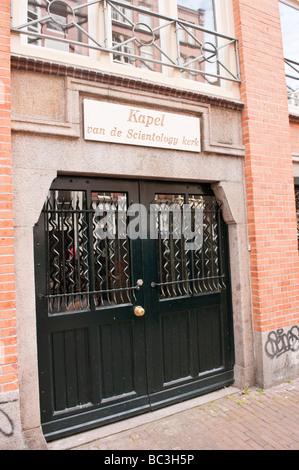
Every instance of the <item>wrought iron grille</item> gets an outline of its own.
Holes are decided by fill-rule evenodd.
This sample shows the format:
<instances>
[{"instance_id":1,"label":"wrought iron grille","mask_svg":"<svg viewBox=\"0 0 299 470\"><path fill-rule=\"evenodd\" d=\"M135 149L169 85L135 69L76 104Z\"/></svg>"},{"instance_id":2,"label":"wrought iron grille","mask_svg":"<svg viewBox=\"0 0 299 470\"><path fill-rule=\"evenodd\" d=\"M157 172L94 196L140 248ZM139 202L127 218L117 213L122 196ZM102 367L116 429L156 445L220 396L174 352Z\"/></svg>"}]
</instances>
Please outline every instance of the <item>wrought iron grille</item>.
<instances>
[{"instance_id":1,"label":"wrought iron grille","mask_svg":"<svg viewBox=\"0 0 299 470\"><path fill-rule=\"evenodd\" d=\"M285 60L285 67L286 71L287 87L288 99L290 104L295 106L299 106L299 62L296 62L292 60L286 59Z\"/></svg>"},{"instance_id":2,"label":"wrought iron grille","mask_svg":"<svg viewBox=\"0 0 299 470\"><path fill-rule=\"evenodd\" d=\"M221 219L220 204L213 196L193 196L184 201L183 195L157 195L153 202L157 207L156 213L160 215L156 219L158 236L157 237L157 248L159 283L152 283L152 287L158 287L160 299L164 299L220 291L225 287L225 275L221 244ZM196 237L196 231L199 227L202 236ZM193 239L192 250L189 244L188 239ZM200 215L197 221L196 210Z\"/></svg>"},{"instance_id":3,"label":"wrought iron grille","mask_svg":"<svg viewBox=\"0 0 299 470\"><path fill-rule=\"evenodd\" d=\"M135 222L128 206L127 193L105 193L92 190L89 208L85 191L51 190L43 209L46 247L47 277L46 283L49 314L76 311L127 304L131 304L136 300L135 291L140 289L140 284L133 286L131 243L130 239L145 238L149 236L142 231L135 233L130 230L131 222ZM222 241L220 204L213 196L201 195L186 196L177 194L171 195L157 194L145 214L151 213L150 220L151 226L150 235L155 240L157 261L157 282L152 282L150 288L158 288L160 300L220 291L226 287ZM138 226L144 224L138 220Z\"/></svg>"},{"instance_id":4,"label":"wrought iron grille","mask_svg":"<svg viewBox=\"0 0 299 470\"><path fill-rule=\"evenodd\" d=\"M115 211L122 211L125 216L126 200L126 195L115 197L111 194L93 193L91 207L87 207L86 196L84 191L71 192L67 191L51 191L43 209L45 224L47 245L46 250L48 266L47 293L49 313L57 313L67 311L80 310L133 302L134 296L134 291L137 287L131 286L130 250L128 237L120 237L118 231L126 232L121 224L126 225L126 219L122 216L115 225ZM103 237L104 226L108 233Z\"/></svg>"},{"instance_id":5,"label":"wrought iron grille","mask_svg":"<svg viewBox=\"0 0 299 470\"><path fill-rule=\"evenodd\" d=\"M101 51L110 54L114 61L122 62L139 67L145 67L157 72L162 72L168 67L179 70L185 78L202 81L206 81L215 85L219 85L221 80L240 82L240 76L238 54L238 44L235 38L205 29L199 25L186 22L182 19L174 19L153 11L127 3L115 0L91 0L82 3L78 0L29 0L27 22L13 27L12 31L24 34L29 37L28 42L42 46L52 47L79 54L88 55L88 49ZM95 14L94 6L102 6L103 23L102 42L98 39L100 31L91 31L90 20ZM174 37L176 45L176 52L175 57L170 54L167 48L165 37ZM235 59L234 65L228 66L223 56L233 48ZM185 39L182 41L182 32Z\"/></svg>"}]
</instances>

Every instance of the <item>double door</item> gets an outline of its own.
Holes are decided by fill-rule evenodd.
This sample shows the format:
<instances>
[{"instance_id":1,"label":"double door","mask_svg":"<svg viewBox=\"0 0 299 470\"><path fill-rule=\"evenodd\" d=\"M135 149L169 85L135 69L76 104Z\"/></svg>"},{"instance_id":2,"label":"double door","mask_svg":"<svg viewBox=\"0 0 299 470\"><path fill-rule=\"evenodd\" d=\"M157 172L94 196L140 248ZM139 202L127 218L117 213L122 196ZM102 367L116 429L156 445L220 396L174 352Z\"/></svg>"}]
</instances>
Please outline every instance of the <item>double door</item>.
<instances>
[{"instance_id":1,"label":"double door","mask_svg":"<svg viewBox=\"0 0 299 470\"><path fill-rule=\"evenodd\" d=\"M41 421L46 440L51 440L149 411L229 385L233 382L233 357L232 314L229 276L227 230L221 216L220 206L208 185L74 177L59 177L53 183L39 220L34 230L36 277L36 299Z\"/></svg>"}]
</instances>

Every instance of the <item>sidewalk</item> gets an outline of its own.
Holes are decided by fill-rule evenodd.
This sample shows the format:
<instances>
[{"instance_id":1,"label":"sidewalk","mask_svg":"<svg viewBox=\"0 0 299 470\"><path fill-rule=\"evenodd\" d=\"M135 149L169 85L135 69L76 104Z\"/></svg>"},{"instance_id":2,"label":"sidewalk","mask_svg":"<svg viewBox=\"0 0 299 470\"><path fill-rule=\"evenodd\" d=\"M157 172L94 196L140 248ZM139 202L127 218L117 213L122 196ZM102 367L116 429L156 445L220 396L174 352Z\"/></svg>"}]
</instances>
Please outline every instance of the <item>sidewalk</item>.
<instances>
[{"instance_id":1,"label":"sidewalk","mask_svg":"<svg viewBox=\"0 0 299 470\"><path fill-rule=\"evenodd\" d=\"M299 378L289 383L285 383L265 391L254 388L241 392L238 388L231 388L202 397L186 404L180 404L179 408L171 407L172 411L168 409L168 416L162 414L167 411L148 413L151 417L145 415L131 419L131 427L126 423L111 425L109 435L109 426L104 430L93 430L92 441L87 444L80 445L80 437L73 437L73 444L68 447L74 450L204 450L299 450ZM121 426L129 426L124 431Z\"/></svg>"}]
</instances>

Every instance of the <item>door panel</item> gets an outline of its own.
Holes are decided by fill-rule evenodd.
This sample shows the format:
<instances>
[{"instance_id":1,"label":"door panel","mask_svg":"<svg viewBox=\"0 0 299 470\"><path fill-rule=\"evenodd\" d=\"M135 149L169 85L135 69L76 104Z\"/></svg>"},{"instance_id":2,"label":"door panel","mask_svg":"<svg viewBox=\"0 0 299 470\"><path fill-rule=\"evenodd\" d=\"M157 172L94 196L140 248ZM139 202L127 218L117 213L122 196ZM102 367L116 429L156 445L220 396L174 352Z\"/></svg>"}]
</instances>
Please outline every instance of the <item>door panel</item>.
<instances>
[{"instance_id":1,"label":"door panel","mask_svg":"<svg viewBox=\"0 0 299 470\"><path fill-rule=\"evenodd\" d=\"M152 286L144 290L145 303L150 306L150 315L147 319L148 357L153 358L148 364L149 390L151 405L156 407L168 403L177 401L186 393L190 396L198 394L200 389L215 385L215 380L224 385L233 378L226 371L232 371L231 328L231 310L228 306L230 296L227 254L225 247L225 230L218 203L208 185L201 185L173 183L148 182L141 186L141 199L148 206L153 203L159 205L156 240L148 239L143 242L143 255L146 272L145 285ZM184 244L188 239L185 230L177 231L178 225L191 224L190 242L195 233L195 211L197 207L201 210L202 237L194 244ZM186 206L188 210L184 213Z\"/></svg>"},{"instance_id":2,"label":"door panel","mask_svg":"<svg viewBox=\"0 0 299 470\"><path fill-rule=\"evenodd\" d=\"M216 308L210 307L206 309L196 309L189 311L182 311L161 316L161 340L163 347L163 360L164 386L176 380L189 380L193 377L196 377L205 372L222 368L224 364L222 346L221 316L219 307L217 305Z\"/></svg>"},{"instance_id":3,"label":"door panel","mask_svg":"<svg viewBox=\"0 0 299 470\"><path fill-rule=\"evenodd\" d=\"M190 333L189 328L188 313L183 311L170 314L165 314L161 319L161 340L163 347L163 351L162 355L163 359L163 379L164 385L168 383L190 377Z\"/></svg>"},{"instance_id":4,"label":"door panel","mask_svg":"<svg viewBox=\"0 0 299 470\"><path fill-rule=\"evenodd\" d=\"M99 342L101 350L100 355L101 368L102 398L107 399L116 398L129 393L136 394L139 387L136 386L139 380L139 375L137 374L136 359L134 351L138 351L138 345L135 344L134 337L134 323L131 319L127 321L121 322L101 326L99 333Z\"/></svg>"},{"instance_id":5,"label":"door panel","mask_svg":"<svg viewBox=\"0 0 299 470\"><path fill-rule=\"evenodd\" d=\"M85 385L90 382L90 371L88 357L88 332L86 328L82 329L64 331L60 332L53 332L51 336L52 361L53 379L55 402L55 411L57 412L78 406L80 404L91 402L90 390Z\"/></svg>"},{"instance_id":6,"label":"door panel","mask_svg":"<svg viewBox=\"0 0 299 470\"><path fill-rule=\"evenodd\" d=\"M230 300L229 271L226 242L227 238L219 207L208 185L114 180L94 178L67 178L59 177L54 182L35 230L35 247L40 395L42 425L47 441L173 403L230 384L233 380L232 315ZM135 306L141 306L145 311L144 317L134 316ZM201 238L195 236L199 225Z\"/></svg>"},{"instance_id":7,"label":"door panel","mask_svg":"<svg viewBox=\"0 0 299 470\"><path fill-rule=\"evenodd\" d=\"M122 228L129 222L123 217L115 218L130 203L139 201L138 182L125 183L120 181L76 178L58 178L53 184L39 221L35 228L35 243L38 349L39 353L40 396L43 429L48 440L69 433L68 428L83 422L84 428L92 427L97 422L114 420L117 414L121 415L131 406L143 408L148 405L147 388L144 319L140 318L136 322L132 307L137 304L143 305L143 291L136 283L142 276L140 240L129 240ZM117 236L123 231L126 236ZM145 397L138 401L135 397Z\"/></svg>"}]
</instances>

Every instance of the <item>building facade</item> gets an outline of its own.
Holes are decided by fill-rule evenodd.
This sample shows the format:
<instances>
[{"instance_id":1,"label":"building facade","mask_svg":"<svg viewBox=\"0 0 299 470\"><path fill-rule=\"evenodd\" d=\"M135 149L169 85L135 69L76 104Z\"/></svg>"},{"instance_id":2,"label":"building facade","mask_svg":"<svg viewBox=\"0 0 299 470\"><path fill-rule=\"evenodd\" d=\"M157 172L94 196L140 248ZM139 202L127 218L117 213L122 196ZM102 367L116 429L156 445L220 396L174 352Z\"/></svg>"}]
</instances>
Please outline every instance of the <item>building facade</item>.
<instances>
[{"instance_id":1,"label":"building facade","mask_svg":"<svg viewBox=\"0 0 299 470\"><path fill-rule=\"evenodd\" d=\"M0 382L0 449L44 449L52 441L197 396L230 385L268 387L299 376L299 266L298 243L299 167L299 74L298 33L299 5L297 0L181 0L149 1L1 0L1 219Z\"/></svg>"}]
</instances>

